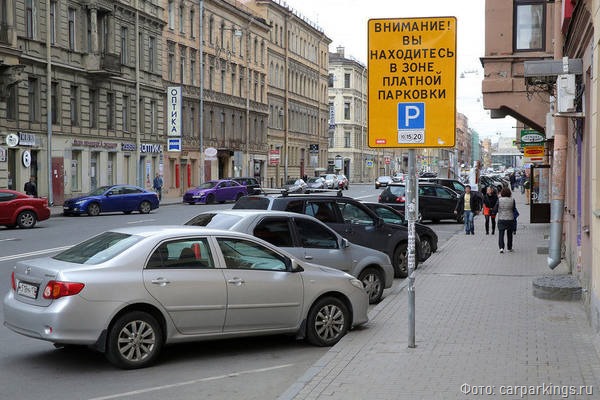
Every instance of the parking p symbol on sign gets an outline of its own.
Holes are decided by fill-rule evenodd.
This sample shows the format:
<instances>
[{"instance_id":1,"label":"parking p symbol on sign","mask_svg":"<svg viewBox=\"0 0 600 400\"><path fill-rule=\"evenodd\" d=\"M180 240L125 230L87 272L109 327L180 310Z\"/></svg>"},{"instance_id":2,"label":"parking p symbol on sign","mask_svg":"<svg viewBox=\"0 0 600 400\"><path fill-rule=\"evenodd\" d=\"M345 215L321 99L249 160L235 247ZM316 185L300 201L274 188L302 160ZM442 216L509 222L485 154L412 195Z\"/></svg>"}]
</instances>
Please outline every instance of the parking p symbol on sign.
<instances>
[{"instance_id":1,"label":"parking p symbol on sign","mask_svg":"<svg viewBox=\"0 0 600 400\"><path fill-rule=\"evenodd\" d=\"M398 144L424 143L425 139L425 103L419 102L421 103L398 103L398 111L397 115L398 125Z\"/></svg>"}]
</instances>

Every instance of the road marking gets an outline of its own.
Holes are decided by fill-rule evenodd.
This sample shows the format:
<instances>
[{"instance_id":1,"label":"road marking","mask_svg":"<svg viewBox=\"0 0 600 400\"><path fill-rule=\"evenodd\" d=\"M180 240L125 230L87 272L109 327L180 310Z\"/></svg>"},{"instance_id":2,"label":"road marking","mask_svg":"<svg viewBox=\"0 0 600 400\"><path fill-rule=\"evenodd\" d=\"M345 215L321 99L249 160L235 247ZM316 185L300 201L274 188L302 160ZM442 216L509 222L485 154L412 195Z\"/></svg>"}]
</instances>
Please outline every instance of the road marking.
<instances>
[{"instance_id":1,"label":"road marking","mask_svg":"<svg viewBox=\"0 0 600 400\"><path fill-rule=\"evenodd\" d=\"M271 367L242 371L233 373L203 378L166 385L157 386L113 395L92 398L87 400L106 400L118 398L126 396L130 396L152 392L167 389L196 384L204 382L213 381L248 374L264 372L285 368L293 366L295 364L285 364Z\"/></svg>"},{"instance_id":2,"label":"road marking","mask_svg":"<svg viewBox=\"0 0 600 400\"><path fill-rule=\"evenodd\" d=\"M40 250L26 253L22 253L8 256L0 257L0 262L23 258L40 255L56 252L57 252L68 249L69 248L73 246L62 246L62 247Z\"/></svg>"},{"instance_id":3,"label":"road marking","mask_svg":"<svg viewBox=\"0 0 600 400\"><path fill-rule=\"evenodd\" d=\"M126 222L129 224L134 224L148 222L152 222L157 220L155 219L145 219L147 220L142 220L134 221Z\"/></svg>"},{"instance_id":4,"label":"road marking","mask_svg":"<svg viewBox=\"0 0 600 400\"><path fill-rule=\"evenodd\" d=\"M5 239L0 239L0 242L5 241L16 241L20 239L16 238L7 238Z\"/></svg>"}]
</instances>

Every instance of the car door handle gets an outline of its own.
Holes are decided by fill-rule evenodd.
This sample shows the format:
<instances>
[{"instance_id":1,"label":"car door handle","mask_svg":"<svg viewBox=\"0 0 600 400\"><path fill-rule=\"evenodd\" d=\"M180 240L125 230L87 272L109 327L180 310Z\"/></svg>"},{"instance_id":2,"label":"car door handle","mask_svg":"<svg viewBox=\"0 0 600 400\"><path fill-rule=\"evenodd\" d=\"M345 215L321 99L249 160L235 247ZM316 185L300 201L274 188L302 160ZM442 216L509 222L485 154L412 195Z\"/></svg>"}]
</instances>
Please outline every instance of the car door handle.
<instances>
[{"instance_id":1,"label":"car door handle","mask_svg":"<svg viewBox=\"0 0 600 400\"><path fill-rule=\"evenodd\" d=\"M304 258L308 260L312 260L313 258L313 256L307 255L306 254Z\"/></svg>"},{"instance_id":2,"label":"car door handle","mask_svg":"<svg viewBox=\"0 0 600 400\"><path fill-rule=\"evenodd\" d=\"M238 286L239 286L246 282L243 279L235 277L236 278L229 279L227 282L230 284Z\"/></svg>"},{"instance_id":3,"label":"car door handle","mask_svg":"<svg viewBox=\"0 0 600 400\"><path fill-rule=\"evenodd\" d=\"M150 282L153 284L161 286L165 286L170 283L170 281L164 278L161 277L159 278L154 279Z\"/></svg>"}]
</instances>

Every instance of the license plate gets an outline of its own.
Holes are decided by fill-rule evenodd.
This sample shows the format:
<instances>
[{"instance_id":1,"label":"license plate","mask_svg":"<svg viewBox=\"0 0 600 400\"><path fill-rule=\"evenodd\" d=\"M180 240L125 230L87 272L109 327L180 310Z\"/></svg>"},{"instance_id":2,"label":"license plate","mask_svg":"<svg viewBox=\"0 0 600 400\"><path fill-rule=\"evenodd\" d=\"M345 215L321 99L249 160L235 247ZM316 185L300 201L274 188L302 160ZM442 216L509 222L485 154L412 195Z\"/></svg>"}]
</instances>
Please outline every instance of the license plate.
<instances>
[{"instance_id":1,"label":"license plate","mask_svg":"<svg viewBox=\"0 0 600 400\"><path fill-rule=\"evenodd\" d=\"M37 295L39 287L36 285L34 285L22 282L19 282L17 288L17 294L26 297L34 299L37 298Z\"/></svg>"}]
</instances>

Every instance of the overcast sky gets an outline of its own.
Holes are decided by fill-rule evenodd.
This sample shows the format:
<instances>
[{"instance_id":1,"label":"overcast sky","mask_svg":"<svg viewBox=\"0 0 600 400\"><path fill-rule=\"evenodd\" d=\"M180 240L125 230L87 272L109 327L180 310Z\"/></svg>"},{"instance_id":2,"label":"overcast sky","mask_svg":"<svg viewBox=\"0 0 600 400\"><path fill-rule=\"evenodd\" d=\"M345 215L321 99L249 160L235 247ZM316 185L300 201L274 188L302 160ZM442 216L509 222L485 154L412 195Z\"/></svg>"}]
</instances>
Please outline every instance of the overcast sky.
<instances>
[{"instance_id":1,"label":"overcast sky","mask_svg":"<svg viewBox=\"0 0 600 400\"><path fill-rule=\"evenodd\" d=\"M372 18L398 18L455 16L458 22L457 35L457 70L459 77L457 81L457 110L469 117L469 125L479 133L481 137L491 137L496 142L498 131L504 136L514 137L515 120L509 117L502 119L490 119L488 111L483 110L481 90L481 81L483 77L483 71L479 58L484 55L484 12L485 0L479 0L307 0L280 0L301 15L320 26L331 40L330 51L334 52L337 46L344 46L346 57L350 56L367 65L367 21Z\"/></svg>"}]
</instances>

